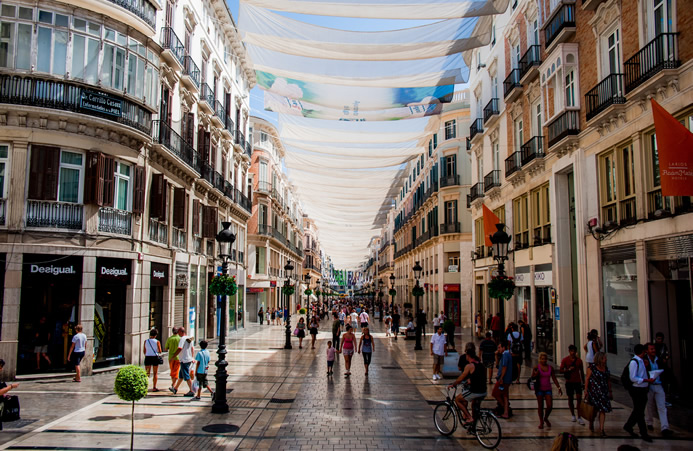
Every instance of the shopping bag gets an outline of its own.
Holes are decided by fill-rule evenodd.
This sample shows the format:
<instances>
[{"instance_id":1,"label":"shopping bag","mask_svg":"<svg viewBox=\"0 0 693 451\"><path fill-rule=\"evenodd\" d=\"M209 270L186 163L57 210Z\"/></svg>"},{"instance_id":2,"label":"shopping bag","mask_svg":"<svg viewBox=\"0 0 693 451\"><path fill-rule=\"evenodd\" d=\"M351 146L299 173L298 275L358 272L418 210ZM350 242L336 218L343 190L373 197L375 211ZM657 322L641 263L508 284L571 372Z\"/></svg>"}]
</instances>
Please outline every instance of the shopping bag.
<instances>
[{"instance_id":1,"label":"shopping bag","mask_svg":"<svg viewBox=\"0 0 693 451\"><path fill-rule=\"evenodd\" d=\"M584 401L580 403L579 410L579 415L586 420L591 422L594 418L595 412L594 406L593 406Z\"/></svg>"},{"instance_id":2,"label":"shopping bag","mask_svg":"<svg viewBox=\"0 0 693 451\"><path fill-rule=\"evenodd\" d=\"M296 336L298 335L298 328L296 328L295 330L294 328L293 335Z\"/></svg>"},{"instance_id":3,"label":"shopping bag","mask_svg":"<svg viewBox=\"0 0 693 451\"><path fill-rule=\"evenodd\" d=\"M199 383L197 379L195 379L192 384L191 392L196 393L199 388Z\"/></svg>"}]
</instances>

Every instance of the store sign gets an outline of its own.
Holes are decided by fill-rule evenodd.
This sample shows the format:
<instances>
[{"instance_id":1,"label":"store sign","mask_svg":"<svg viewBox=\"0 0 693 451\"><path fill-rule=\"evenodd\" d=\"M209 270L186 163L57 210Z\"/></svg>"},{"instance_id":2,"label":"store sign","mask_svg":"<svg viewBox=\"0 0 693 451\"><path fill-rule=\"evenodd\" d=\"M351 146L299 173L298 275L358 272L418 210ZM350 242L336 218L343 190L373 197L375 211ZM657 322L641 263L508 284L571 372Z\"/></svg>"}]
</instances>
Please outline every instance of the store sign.
<instances>
[{"instance_id":1,"label":"store sign","mask_svg":"<svg viewBox=\"0 0 693 451\"><path fill-rule=\"evenodd\" d=\"M82 275L82 257L68 257L60 255L36 254L24 254L24 273L25 277L39 278L48 282L57 281L70 280L81 281Z\"/></svg>"},{"instance_id":2,"label":"store sign","mask_svg":"<svg viewBox=\"0 0 693 451\"><path fill-rule=\"evenodd\" d=\"M122 100L111 96L105 93L82 89L80 97L80 108L86 110L92 111L116 117L121 117L122 113Z\"/></svg>"},{"instance_id":3,"label":"store sign","mask_svg":"<svg viewBox=\"0 0 693 451\"><path fill-rule=\"evenodd\" d=\"M131 284L131 272L132 264L130 260L107 258L97 258L96 274L97 280L119 282L126 284Z\"/></svg>"},{"instance_id":4,"label":"store sign","mask_svg":"<svg viewBox=\"0 0 693 451\"><path fill-rule=\"evenodd\" d=\"M458 272L458 265L449 265L448 270L448 272Z\"/></svg>"},{"instance_id":5,"label":"store sign","mask_svg":"<svg viewBox=\"0 0 693 451\"><path fill-rule=\"evenodd\" d=\"M528 273L516 273L515 276L515 282L516 286L530 286L530 274Z\"/></svg>"},{"instance_id":6,"label":"store sign","mask_svg":"<svg viewBox=\"0 0 693 451\"><path fill-rule=\"evenodd\" d=\"M444 284L444 292L459 292L460 290L460 284Z\"/></svg>"},{"instance_id":7,"label":"store sign","mask_svg":"<svg viewBox=\"0 0 693 451\"><path fill-rule=\"evenodd\" d=\"M536 271L534 279L536 286L552 286L552 271Z\"/></svg>"},{"instance_id":8,"label":"store sign","mask_svg":"<svg viewBox=\"0 0 693 451\"><path fill-rule=\"evenodd\" d=\"M275 288L277 286L277 282L275 281L270 281L270 287Z\"/></svg>"},{"instance_id":9,"label":"store sign","mask_svg":"<svg viewBox=\"0 0 693 451\"><path fill-rule=\"evenodd\" d=\"M169 270L169 266L167 265L156 263L151 263L151 279L150 286L168 286Z\"/></svg>"},{"instance_id":10,"label":"store sign","mask_svg":"<svg viewBox=\"0 0 693 451\"><path fill-rule=\"evenodd\" d=\"M70 275L77 274L77 272L73 266L56 266L52 265L46 266L34 264L30 266L30 272L33 274L47 274L55 276L64 275Z\"/></svg>"},{"instance_id":11,"label":"store sign","mask_svg":"<svg viewBox=\"0 0 693 451\"><path fill-rule=\"evenodd\" d=\"M265 290L263 288L259 287L249 287L246 289L246 293L261 293Z\"/></svg>"}]
</instances>

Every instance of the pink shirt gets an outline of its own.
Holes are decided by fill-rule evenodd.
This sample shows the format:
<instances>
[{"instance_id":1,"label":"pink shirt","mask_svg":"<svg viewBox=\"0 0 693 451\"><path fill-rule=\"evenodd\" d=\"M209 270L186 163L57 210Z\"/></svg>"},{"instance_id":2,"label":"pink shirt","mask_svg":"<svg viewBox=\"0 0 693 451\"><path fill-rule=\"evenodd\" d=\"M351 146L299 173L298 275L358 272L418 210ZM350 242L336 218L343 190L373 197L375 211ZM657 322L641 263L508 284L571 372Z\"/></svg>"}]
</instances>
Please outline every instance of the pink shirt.
<instances>
[{"instance_id":1,"label":"pink shirt","mask_svg":"<svg viewBox=\"0 0 693 451\"><path fill-rule=\"evenodd\" d=\"M327 349L327 360L330 361L334 361L335 359L336 352L336 348L332 347L331 347Z\"/></svg>"}]
</instances>

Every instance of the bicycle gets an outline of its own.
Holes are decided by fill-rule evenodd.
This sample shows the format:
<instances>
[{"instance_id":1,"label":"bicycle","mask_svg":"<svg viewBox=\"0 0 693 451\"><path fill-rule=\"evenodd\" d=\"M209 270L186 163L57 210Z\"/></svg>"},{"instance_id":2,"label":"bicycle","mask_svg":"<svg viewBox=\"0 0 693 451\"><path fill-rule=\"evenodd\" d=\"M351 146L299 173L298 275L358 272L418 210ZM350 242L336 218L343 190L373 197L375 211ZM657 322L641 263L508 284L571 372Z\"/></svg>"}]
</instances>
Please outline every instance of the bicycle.
<instances>
[{"instance_id":1,"label":"bicycle","mask_svg":"<svg viewBox=\"0 0 693 451\"><path fill-rule=\"evenodd\" d=\"M448 436L454 433L459 422L465 428L470 435L474 435L482 446L487 449L491 449L495 448L500 444L502 436L501 427L494 413L488 409L482 409L480 406L482 399L472 401L472 413L473 421L465 424L461 410L454 401L456 396L457 388L455 387L450 397L450 388L447 388L447 395L446 400L438 404L434 410L434 423L438 432L445 436Z\"/></svg>"}]
</instances>

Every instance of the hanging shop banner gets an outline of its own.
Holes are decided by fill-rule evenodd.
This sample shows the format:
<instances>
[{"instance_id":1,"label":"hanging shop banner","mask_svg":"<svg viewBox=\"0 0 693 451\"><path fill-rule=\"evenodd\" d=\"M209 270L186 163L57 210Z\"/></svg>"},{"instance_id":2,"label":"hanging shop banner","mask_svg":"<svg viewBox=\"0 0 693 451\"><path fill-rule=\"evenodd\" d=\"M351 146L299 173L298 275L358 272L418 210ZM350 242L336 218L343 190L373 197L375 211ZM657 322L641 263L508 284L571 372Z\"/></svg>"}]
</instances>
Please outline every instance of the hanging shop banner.
<instances>
[{"instance_id":1,"label":"hanging shop banner","mask_svg":"<svg viewBox=\"0 0 693 451\"><path fill-rule=\"evenodd\" d=\"M460 290L460 284L444 284L444 292L459 292Z\"/></svg>"},{"instance_id":2,"label":"hanging shop banner","mask_svg":"<svg viewBox=\"0 0 693 451\"><path fill-rule=\"evenodd\" d=\"M515 275L515 282L516 286L531 286L530 271L530 267L526 266L524 267L520 267L516 268Z\"/></svg>"},{"instance_id":3,"label":"hanging shop banner","mask_svg":"<svg viewBox=\"0 0 693 451\"><path fill-rule=\"evenodd\" d=\"M651 99L656 135L662 196L693 196L693 133L672 116L653 99Z\"/></svg>"},{"instance_id":4,"label":"hanging shop banner","mask_svg":"<svg viewBox=\"0 0 693 451\"><path fill-rule=\"evenodd\" d=\"M128 286L131 282L132 260L109 258L104 258L98 257L96 264L96 278L101 281L122 283Z\"/></svg>"},{"instance_id":5,"label":"hanging shop banner","mask_svg":"<svg viewBox=\"0 0 693 451\"><path fill-rule=\"evenodd\" d=\"M552 270L546 270L544 271L535 271L534 276L535 286L552 286Z\"/></svg>"},{"instance_id":6,"label":"hanging shop banner","mask_svg":"<svg viewBox=\"0 0 693 451\"><path fill-rule=\"evenodd\" d=\"M154 261L151 265L151 279L150 286L167 286L169 277L169 266L164 264L154 263Z\"/></svg>"},{"instance_id":7,"label":"hanging shop banner","mask_svg":"<svg viewBox=\"0 0 693 451\"><path fill-rule=\"evenodd\" d=\"M44 254L24 254L24 264L23 271L29 277L48 282L68 281L72 281L80 283L82 278L82 257Z\"/></svg>"}]
</instances>

